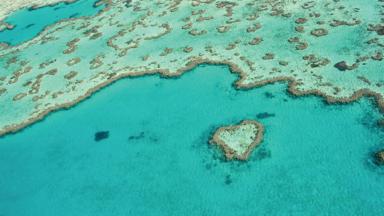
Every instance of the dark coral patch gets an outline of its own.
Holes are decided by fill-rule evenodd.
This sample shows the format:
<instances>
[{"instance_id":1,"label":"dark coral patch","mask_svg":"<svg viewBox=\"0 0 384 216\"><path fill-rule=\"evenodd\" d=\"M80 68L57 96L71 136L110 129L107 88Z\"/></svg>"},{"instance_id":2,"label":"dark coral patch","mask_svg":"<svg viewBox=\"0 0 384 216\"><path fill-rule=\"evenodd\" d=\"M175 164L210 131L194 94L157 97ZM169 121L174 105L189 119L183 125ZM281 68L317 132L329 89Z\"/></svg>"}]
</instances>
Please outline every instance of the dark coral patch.
<instances>
[{"instance_id":1,"label":"dark coral patch","mask_svg":"<svg viewBox=\"0 0 384 216\"><path fill-rule=\"evenodd\" d=\"M225 180L226 181L224 181L226 185L228 185L232 184L233 181L232 180L231 175L226 175Z\"/></svg>"},{"instance_id":2,"label":"dark coral patch","mask_svg":"<svg viewBox=\"0 0 384 216\"><path fill-rule=\"evenodd\" d=\"M265 92L265 97L270 98L274 98L275 97L272 93L268 92Z\"/></svg>"},{"instance_id":3,"label":"dark coral patch","mask_svg":"<svg viewBox=\"0 0 384 216\"><path fill-rule=\"evenodd\" d=\"M262 148L258 150L255 155L254 160L262 160L268 158L272 157L271 156L271 151L267 149L263 148Z\"/></svg>"},{"instance_id":4,"label":"dark coral patch","mask_svg":"<svg viewBox=\"0 0 384 216\"><path fill-rule=\"evenodd\" d=\"M341 71L352 70L356 68L357 68L357 64L355 64L351 65L351 66L346 63L346 61L341 61L337 63L333 66L335 67L339 70Z\"/></svg>"},{"instance_id":5,"label":"dark coral patch","mask_svg":"<svg viewBox=\"0 0 384 216\"><path fill-rule=\"evenodd\" d=\"M95 133L94 138L94 139L96 142L109 138L109 131L99 131Z\"/></svg>"},{"instance_id":6,"label":"dark coral patch","mask_svg":"<svg viewBox=\"0 0 384 216\"><path fill-rule=\"evenodd\" d=\"M140 132L139 134L135 135L128 136L130 137L127 139L132 140L137 140L141 139L145 137L145 132Z\"/></svg>"},{"instance_id":7,"label":"dark coral patch","mask_svg":"<svg viewBox=\"0 0 384 216\"><path fill-rule=\"evenodd\" d=\"M333 66L336 67L338 70L343 71L347 70L348 67L345 61L342 61L337 63Z\"/></svg>"},{"instance_id":8,"label":"dark coral patch","mask_svg":"<svg viewBox=\"0 0 384 216\"><path fill-rule=\"evenodd\" d=\"M376 165L378 165L383 166L384 164L384 150L381 150L377 152L374 155L374 161Z\"/></svg>"},{"instance_id":9,"label":"dark coral patch","mask_svg":"<svg viewBox=\"0 0 384 216\"><path fill-rule=\"evenodd\" d=\"M80 13L75 13L69 16L71 17L68 18L74 18L80 15L78 14Z\"/></svg>"},{"instance_id":10,"label":"dark coral patch","mask_svg":"<svg viewBox=\"0 0 384 216\"><path fill-rule=\"evenodd\" d=\"M382 36L383 34L384 36L384 26L381 26L377 27L376 31L378 35Z\"/></svg>"},{"instance_id":11,"label":"dark coral patch","mask_svg":"<svg viewBox=\"0 0 384 216\"><path fill-rule=\"evenodd\" d=\"M35 25L36 24L29 24L24 28L27 29Z\"/></svg>"},{"instance_id":12,"label":"dark coral patch","mask_svg":"<svg viewBox=\"0 0 384 216\"><path fill-rule=\"evenodd\" d=\"M384 129L384 119L381 119L377 121L377 126L379 127L383 127Z\"/></svg>"},{"instance_id":13,"label":"dark coral patch","mask_svg":"<svg viewBox=\"0 0 384 216\"><path fill-rule=\"evenodd\" d=\"M271 117L275 117L275 114L266 112L262 112L264 113L260 113L256 115L257 118L262 119Z\"/></svg>"}]
</instances>

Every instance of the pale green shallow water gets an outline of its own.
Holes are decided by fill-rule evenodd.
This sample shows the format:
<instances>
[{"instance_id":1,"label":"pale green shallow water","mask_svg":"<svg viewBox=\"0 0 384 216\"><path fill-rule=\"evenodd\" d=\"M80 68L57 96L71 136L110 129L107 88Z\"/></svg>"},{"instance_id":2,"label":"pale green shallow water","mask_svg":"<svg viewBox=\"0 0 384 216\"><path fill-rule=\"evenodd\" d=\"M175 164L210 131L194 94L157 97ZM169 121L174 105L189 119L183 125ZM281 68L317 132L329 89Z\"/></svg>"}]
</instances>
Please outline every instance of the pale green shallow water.
<instances>
[{"instance_id":1,"label":"pale green shallow water","mask_svg":"<svg viewBox=\"0 0 384 216\"><path fill-rule=\"evenodd\" d=\"M378 215L384 214L384 171L370 163L371 153L384 146L384 132L375 126L380 115L370 101L365 99L349 105L325 105L320 98L314 97L293 98L285 93L286 84L275 84L248 91L237 91L230 85L237 78L224 66L206 66L202 65L178 79L164 79L154 76L122 80L102 90L84 102L69 110L57 112L50 115L44 120L14 135L0 138L0 215L8 216L39 215L247 215ZM265 142L252 154L248 163L225 162L220 151L206 143L212 131L219 126L238 122L243 119L256 119L266 126ZM107 130L111 133L109 139L94 142L94 132ZM259 119L257 115L264 112L273 113L274 117Z\"/></svg>"}]
</instances>

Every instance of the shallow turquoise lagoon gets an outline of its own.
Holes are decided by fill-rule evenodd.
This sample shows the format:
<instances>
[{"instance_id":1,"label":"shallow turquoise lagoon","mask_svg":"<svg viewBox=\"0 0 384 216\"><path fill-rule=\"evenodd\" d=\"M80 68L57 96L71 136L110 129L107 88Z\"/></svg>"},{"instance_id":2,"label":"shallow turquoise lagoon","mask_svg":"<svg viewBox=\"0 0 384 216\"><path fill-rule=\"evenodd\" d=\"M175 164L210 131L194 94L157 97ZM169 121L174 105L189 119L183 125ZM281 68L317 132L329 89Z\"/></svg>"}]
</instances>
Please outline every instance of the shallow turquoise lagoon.
<instances>
[{"instance_id":1,"label":"shallow turquoise lagoon","mask_svg":"<svg viewBox=\"0 0 384 216\"><path fill-rule=\"evenodd\" d=\"M246 91L237 91L230 85L238 78L224 66L214 66L202 65L176 79L163 79L156 75L122 80L98 92L89 99L70 109L51 114L44 120L16 134L0 137L0 215L9 216L37 215L41 216L64 215L78 216L95 215L326 215L384 215L384 171L371 163L371 152L384 147L384 131L376 127L376 120L381 116L371 101L364 99L349 105L326 105L317 97L293 97L286 93L286 84L280 83ZM265 139L261 146L253 152L249 161L245 163L224 161L221 151L207 143L213 130L220 126L238 122L244 119L255 119L264 124L266 129ZM97 131L109 131L109 138L96 142L93 137Z\"/></svg>"},{"instance_id":2,"label":"shallow turquoise lagoon","mask_svg":"<svg viewBox=\"0 0 384 216\"><path fill-rule=\"evenodd\" d=\"M48 6L33 10L26 8L18 11L14 13L6 19L4 21L15 26L12 30L5 30L0 32L0 43L7 43L14 46L26 41L32 39L40 33L44 28L48 26L64 19L72 18L76 18L84 16L89 16L96 15L105 5L94 7L95 0L79 0L71 4L65 3L60 3L52 6Z\"/></svg>"}]
</instances>

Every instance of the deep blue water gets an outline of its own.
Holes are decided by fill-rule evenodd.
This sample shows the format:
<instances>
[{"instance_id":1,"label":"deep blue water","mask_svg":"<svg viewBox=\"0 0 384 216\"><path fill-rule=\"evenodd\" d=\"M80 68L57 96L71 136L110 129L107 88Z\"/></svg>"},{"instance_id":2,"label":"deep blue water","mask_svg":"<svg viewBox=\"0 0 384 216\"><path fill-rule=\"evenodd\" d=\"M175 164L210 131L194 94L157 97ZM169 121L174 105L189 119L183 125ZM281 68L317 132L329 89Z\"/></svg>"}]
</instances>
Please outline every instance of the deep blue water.
<instances>
[{"instance_id":1,"label":"deep blue water","mask_svg":"<svg viewBox=\"0 0 384 216\"><path fill-rule=\"evenodd\" d=\"M371 100L366 99L347 105L326 105L317 97L292 97L286 93L286 84L282 83L246 91L237 91L231 85L237 78L224 66L209 66L203 65L177 79L164 79L152 76L122 80L100 91L87 100L70 109L53 113L45 119L18 133L0 139L0 215L9 216L37 215L42 216L63 215L80 216L93 215L240 215L384 215L384 171L370 162L372 152L384 146L384 131L375 126L380 115ZM244 119L256 119L266 126L265 141L254 151L247 163L225 162L220 151L207 143L213 130L219 126L238 122ZM105 135L99 141L95 141L95 135L98 131Z\"/></svg>"},{"instance_id":2,"label":"deep blue water","mask_svg":"<svg viewBox=\"0 0 384 216\"><path fill-rule=\"evenodd\" d=\"M11 30L5 30L0 32L0 43L4 42L14 46L26 41L32 39L40 33L44 28L61 20L71 18L76 18L84 16L91 16L97 14L105 5L97 7L93 6L96 0L79 0L71 4L65 3L61 3L51 6L42 7L35 10L31 10L27 8L22 9L12 14L3 21L16 26Z\"/></svg>"}]
</instances>

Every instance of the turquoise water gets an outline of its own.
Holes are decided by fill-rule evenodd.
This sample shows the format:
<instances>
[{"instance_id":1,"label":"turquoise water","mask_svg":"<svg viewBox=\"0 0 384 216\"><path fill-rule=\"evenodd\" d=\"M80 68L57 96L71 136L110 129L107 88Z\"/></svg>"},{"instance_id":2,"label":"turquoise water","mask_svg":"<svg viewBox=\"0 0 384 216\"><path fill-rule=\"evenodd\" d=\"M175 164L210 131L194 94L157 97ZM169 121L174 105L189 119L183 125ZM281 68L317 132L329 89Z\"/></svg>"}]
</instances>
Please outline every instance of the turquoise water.
<instances>
[{"instance_id":1,"label":"turquoise water","mask_svg":"<svg viewBox=\"0 0 384 216\"><path fill-rule=\"evenodd\" d=\"M8 216L39 215L213 215L378 215L384 214L384 171L370 163L371 153L384 146L384 131L374 126L380 115L370 100L364 99L349 105L326 105L318 97L304 97L296 98L286 94L286 83L276 84L247 91L237 91L231 85L237 78L224 66L212 66L202 65L178 79L164 79L152 76L122 80L100 91L84 102L68 110L53 113L44 120L16 134L0 138L0 215ZM266 126L265 141L254 151L248 163L226 162L217 148L209 145L207 141L214 129L220 126L238 122L243 119L256 119ZM96 142L93 135L100 131L109 131L109 138ZM268 118L256 118L265 116L265 112L270 114Z\"/></svg>"},{"instance_id":2,"label":"turquoise water","mask_svg":"<svg viewBox=\"0 0 384 216\"><path fill-rule=\"evenodd\" d=\"M94 7L95 0L79 0L71 4L65 3L61 3L51 6L43 7L35 10L31 10L27 8L18 11L14 13L6 19L4 21L15 26L12 30L5 30L0 33L0 43L2 42L7 43L14 46L34 38L36 36L46 27L64 19L72 18L76 18L84 16L91 16L96 14L105 6Z\"/></svg>"}]
</instances>

